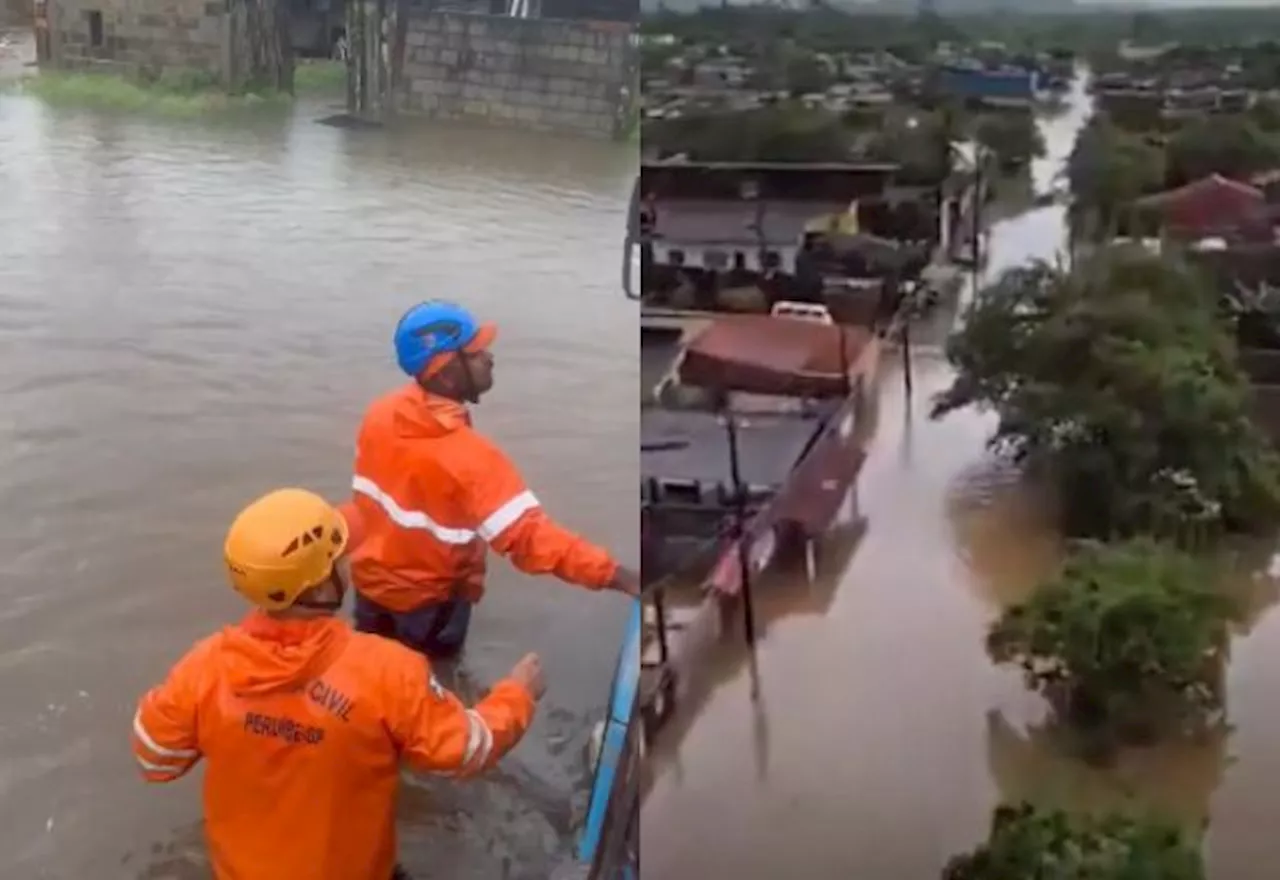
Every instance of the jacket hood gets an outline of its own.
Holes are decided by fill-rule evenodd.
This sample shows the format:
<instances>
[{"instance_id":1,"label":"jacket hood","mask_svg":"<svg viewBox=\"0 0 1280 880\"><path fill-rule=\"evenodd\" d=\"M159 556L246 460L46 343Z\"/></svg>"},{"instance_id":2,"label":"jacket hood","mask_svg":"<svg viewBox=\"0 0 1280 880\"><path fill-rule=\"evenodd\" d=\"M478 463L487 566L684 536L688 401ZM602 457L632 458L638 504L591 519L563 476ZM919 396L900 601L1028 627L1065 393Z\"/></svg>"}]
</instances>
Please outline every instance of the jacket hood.
<instances>
[{"instance_id":1,"label":"jacket hood","mask_svg":"<svg viewBox=\"0 0 1280 880\"><path fill-rule=\"evenodd\" d=\"M470 425L470 416L466 406L458 402L428 393L412 382L398 401L393 417L395 430L398 436L409 438L433 438L443 436Z\"/></svg>"},{"instance_id":2,"label":"jacket hood","mask_svg":"<svg viewBox=\"0 0 1280 880\"><path fill-rule=\"evenodd\" d=\"M351 631L348 623L335 617L283 620L272 618L259 611L253 611L239 625L224 629L220 660L231 688L238 695L262 694L298 688L320 676L337 660L350 641Z\"/></svg>"}]
</instances>

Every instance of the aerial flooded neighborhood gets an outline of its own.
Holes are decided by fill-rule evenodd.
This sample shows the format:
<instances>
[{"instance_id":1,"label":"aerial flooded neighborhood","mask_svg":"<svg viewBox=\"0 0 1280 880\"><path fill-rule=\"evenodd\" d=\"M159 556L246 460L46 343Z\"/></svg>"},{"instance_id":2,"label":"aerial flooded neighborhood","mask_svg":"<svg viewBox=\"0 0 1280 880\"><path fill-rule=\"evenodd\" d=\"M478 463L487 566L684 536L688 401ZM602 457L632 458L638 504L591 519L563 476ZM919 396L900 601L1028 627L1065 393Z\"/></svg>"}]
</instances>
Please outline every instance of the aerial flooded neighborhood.
<instances>
[{"instance_id":1,"label":"aerial flooded neighborhood","mask_svg":"<svg viewBox=\"0 0 1280 880\"><path fill-rule=\"evenodd\" d=\"M1272 294L1280 203L1280 44L1265 38L1280 9L950 10L943 3L918 6L660 8L641 19L642 160L633 240L641 265L643 570L649 598L642 700L649 732L641 813L643 865L656 876L774 877L803 868L816 876L998 878L1053 876L1267 878L1275 851L1260 816L1274 759L1276 525L1280 510L1280 343Z\"/></svg>"}]
</instances>

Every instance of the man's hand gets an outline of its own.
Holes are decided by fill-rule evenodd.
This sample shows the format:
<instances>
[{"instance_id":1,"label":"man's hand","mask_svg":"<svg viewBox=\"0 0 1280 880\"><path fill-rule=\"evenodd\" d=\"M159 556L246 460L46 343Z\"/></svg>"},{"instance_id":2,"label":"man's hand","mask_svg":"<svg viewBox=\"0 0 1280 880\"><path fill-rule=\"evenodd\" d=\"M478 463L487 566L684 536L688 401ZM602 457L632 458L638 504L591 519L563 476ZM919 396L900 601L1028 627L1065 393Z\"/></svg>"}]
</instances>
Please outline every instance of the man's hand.
<instances>
[{"instance_id":1,"label":"man's hand","mask_svg":"<svg viewBox=\"0 0 1280 880\"><path fill-rule=\"evenodd\" d=\"M536 653L528 653L513 668L509 677L518 682L528 690L535 702L541 698L545 691L546 685L540 659Z\"/></svg>"},{"instance_id":2,"label":"man's hand","mask_svg":"<svg viewBox=\"0 0 1280 880\"><path fill-rule=\"evenodd\" d=\"M613 577L607 585L607 589L638 597L641 591L640 578L638 573L624 566L618 565Z\"/></svg>"}]
</instances>

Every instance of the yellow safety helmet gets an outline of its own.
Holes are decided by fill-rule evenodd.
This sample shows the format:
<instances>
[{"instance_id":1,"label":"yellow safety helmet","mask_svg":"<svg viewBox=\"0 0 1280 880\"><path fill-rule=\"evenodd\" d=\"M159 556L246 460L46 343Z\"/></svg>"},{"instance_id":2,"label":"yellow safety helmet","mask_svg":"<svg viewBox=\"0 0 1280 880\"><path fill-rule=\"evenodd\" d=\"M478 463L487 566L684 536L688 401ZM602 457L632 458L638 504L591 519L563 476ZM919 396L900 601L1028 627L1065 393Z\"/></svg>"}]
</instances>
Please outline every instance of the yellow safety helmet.
<instances>
[{"instance_id":1,"label":"yellow safety helmet","mask_svg":"<svg viewBox=\"0 0 1280 880\"><path fill-rule=\"evenodd\" d=\"M245 508L232 523L225 541L224 556L232 586L250 601L268 611L279 611L290 607L305 591L322 583L331 576L336 561L346 548L349 536L348 526L340 512L318 495L302 489L280 489L263 496Z\"/></svg>"}]
</instances>

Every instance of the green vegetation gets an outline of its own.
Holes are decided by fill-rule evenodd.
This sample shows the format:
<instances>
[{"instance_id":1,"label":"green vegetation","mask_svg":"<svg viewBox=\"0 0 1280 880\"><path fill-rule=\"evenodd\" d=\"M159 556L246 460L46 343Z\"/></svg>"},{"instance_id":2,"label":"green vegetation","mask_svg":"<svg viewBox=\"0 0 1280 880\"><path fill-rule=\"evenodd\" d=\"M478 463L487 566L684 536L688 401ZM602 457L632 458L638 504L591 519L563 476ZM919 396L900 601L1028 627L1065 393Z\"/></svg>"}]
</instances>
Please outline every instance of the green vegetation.
<instances>
[{"instance_id":1,"label":"green vegetation","mask_svg":"<svg viewBox=\"0 0 1280 880\"><path fill-rule=\"evenodd\" d=\"M1234 603L1214 586L1213 571L1188 555L1144 538L1110 545L1086 544L1074 550L1058 572L1037 587L1027 601L1006 610L989 631L987 649L995 662L1021 667L1029 687L1045 696L1074 731L1089 735L1091 747L1106 751L1114 745L1148 741L1171 730L1199 731L1220 720L1222 676Z\"/></svg>"},{"instance_id":2,"label":"green vegetation","mask_svg":"<svg viewBox=\"0 0 1280 880\"><path fill-rule=\"evenodd\" d=\"M951 142L974 138L988 148L1006 171L1017 171L1044 154L1045 145L1031 114L1015 112L980 114L954 109L931 110L900 105L888 110L853 111L841 114L788 100L750 110L697 113L645 122L642 137L647 148L666 153L683 153L694 161L845 162L854 161L891 162L905 166L904 179L927 181L939 179L946 174Z\"/></svg>"},{"instance_id":3,"label":"green vegetation","mask_svg":"<svg viewBox=\"0 0 1280 880\"><path fill-rule=\"evenodd\" d=\"M954 858L941 874L943 880L1090 880L1206 880L1206 871L1198 840L1161 820L1117 815L1097 817L1074 817L1058 811L1040 811L1029 805L999 808L995 811L988 840L971 853Z\"/></svg>"},{"instance_id":4,"label":"green vegetation","mask_svg":"<svg viewBox=\"0 0 1280 880\"><path fill-rule=\"evenodd\" d=\"M1028 113L994 113L977 119L973 127L973 135L978 142L997 158L998 163L1007 170L1015 170L1026 166L1031 160L1044 157L1046 145L1033 116Z\"/></svg>"},{"instance_id":5,"label":"green vegetation","mask_svg":"<svg viewBox=\"0 0 1280 880\"><path fill-rule=\"evenodd\" d=\"M251 91L240 94L229 94L221 89L213 75L191 71L173 71L150 81L100 73L43 71L39 74L15 80L14 87L52 105L87 107L174 117L195 117L287 107L291 97L282 93L266 91ZM295 87L299 94L328 92L342 88L346 69L340 64L326 62L301 64L296 70Z\"/></svg>"},{"instance_id":6,"label":"green vegetation","mask_svg":"<svg viewBox=\"0 0 1280 880\"><path fill-rule=\"evenodd\" d=\"M346 87L347 68L344 62L329 60L299 60L295 68L294 77L295 92L300 95L315 94L330 92L342 92Z\"/></svg>"},{"instance_id":7,"label":"green vegetation","mask_svg":"<svg viewBox=\"0 0 1280 880\"><path fill-rule=\"evenodd\" d=\"M742 112L690 115L668 120L653 121L644 126L643 141L647 147L687 154L693 161L750 161L815 162L848 161L855 146L854 131L836 115L825 111L808 109L796 104L781 104Z\"/></svg>"},{"instance_id":8,"label":"green vegetation","mask_svg":"<svg viewBox=\"0 0 1280 880\"><path fill-rule=\"evenodd\" d=\"M773 6L708 7L688 15L658 13L643 24L653 38L641 44L643 87L653 115L644 125L643 140L649 148L665 153L683 153L697 161L778 161L785 162L894 161L913 166L912 181L925 182L945 174L949 142L977 138L989 147L1005 170L1018 170L1043 153L1044 146L1031 113L999 111L945 93L935 65L956 61L953 56L937 55L917 21L892 15L852 14L822 6L800 13ZM995 65L1018 62L1043 73L1052 89L1064 90L1075 72L1069 54L1019 54L994 47L970 46L966 59Z\"/></svg>"},{"instance_id":9,"label":"green vegetation","mask_svg":"<svg viewBox=\"0 0 1280 880\"><path fill-rule=\"evenodd\" d=\"M1142 218L1130 209L1135 199L1195 182L1213 174L1246 181L1256 174L1280 167L1280 110L1274 102L1263 100L1244 113L1194 117L1180 121L1163 119L1138 109L1122 108L1113 113L1099 113L1079 135L1066 168L1073 197L1071 220L1073 234L1081 241L1107 241L1136 223L1142 229Z\"/></svg>"},{"instance_id":10,"label":"green vegetation","mask_svg":"<svg viewBox=\"0 0 1280 880\"><path fill-rule=\"evenodd\" d=\"M1027 479L1047 486L1071 549L1061 565L991 623L985 646L993 661L1019 670L1052 710L1049 727L1092 758L1225 724L1224 676L1232 629L1246 605L1221 579L1215 552L1236 535L1273 536L1280 521L1280 454L1254 421L1252 391L1239 363L1237 325L1215 280L1169 243L1160 255L1111 242L1146 225L1133 206L1139 198L1217 174L1238 179L1280 168L1280 100L1266 96L1250 106L1235 89L1280 90L1280 42L1257 39L1280 29L1280 8L1057 15L953 15L929 21L883 12L722 5L687 15L660 12L641 29L673 38L645 50L665 81L702 85L674 107L686 115L646 125L645 142L698 159L801 161L878 160L937 170L951 141L975 138L1007 169L1017 169L1046 150L1031 116L948 105L933 60L958 56L970 61L1034 65L1061 81L1078 56L1181 88L1166 113L1160 101L1128 89L1081 133L1068 163L1072 232L1092 245L1071 266L1037 263L1004 272L980 294L946 348L956 379L935 401L934 417L974 405L999 416L990 447L1020 464ZM1024 805L997 810L987 842L948 865L943 880L1205 880L1199 837L1141 816L1072 816ZM720 56L738 79L747 70L764 106L746 113L697 115L696 105L717 88L714 64L695 77L690 62ZM839 88L809 104L859 108L838 112L805 105L799 96L825 90L832 80L853 82L858 100L842 106ZM1151 62L1122 60L1118 44L1181 44ZM1195 108L1197 83L1216 87L1212 113ZM938 38L956 43L954 56L933 51Z\"/></svg>"},{"instance_id":11,"label":"green vegetation","mask_svg":"<svg viewBox=\"0 0 1280 880\"><path fill-rule=\"evenodd\" d=\"M1047 728L1084 758L1115 758L1119 750L1226 725L1224 682L1232 629L1246 614L1248 599L1229 586L1215 559L1226 538L1247 533L1272 538L1280 518L1280 456L1254 419L1252 391L1239 363L1240 310L1274 328L1246 292L1229 296L1203 268L1216 263L1165 240L1161 255L1113 241L1120 235L1154 235L1161 219L1139 206L1139 199L1217 174L1242 181L1280 167L1280 103L1265 94L1251 103L1241 93L1280 85L1280 45L1254 39L1280 23L1280 9L1083 17L1076 36L1061 43L1124 75L1103 81L1097 115L1080 134L1065 169L1072 195L1069 219L1074 240L1088 244L1070 266L1039 263L1005 272L983 291L947 347L957 378L935 402L935 416L969 405L989 408L1000 418L990 446L1020 462L1027 478L1050 486L1062 530L1075 541L1061 565L991 624L985 645L993 661L1022 671L1026 684L1053 708ZM1146 818L1073 817L1024 805L998 810L988 842L948 865L943 880L1004 880L1015 877L1139 880L1150 877L1196 880L1205 876L1199 840ZM1150 61L1121 60L1118 42L1181 43ZM1155 88L1135 88L1125 75Z\"/></svg>"},{"instance_id":12,"label":"green vegetation","mask_svg":"<svg viewBox=\"0 0 1280 880\"><path fill-rule=\"evenodd\" d=\"M738 52L786 39L817 51L884 50L908 61L923 60L936 39L960 44L999 41L1015 52L1053 51L1087 56L1100 63L1113 56L1120 41L1129 40L1150 44L1175 42L1199 49L1251 45L1265 47L1267 40L1259 35L1273 35L1280 31L1280 9L1275 7L1166 9L1137 11L1097 9L1089 14L1042 12L1019 14L1014 5L991 11L949 12L922 25L911 3L909 11L896 12L882 8L842 9L824 4L802 10L767 4L711 4L686 12L662 9L642 16L642 34L671 34L684 44L726 45Z\"/></svg>"},{"instance_id":13,"label":"green vegetation","mask_svg":"<svg viewBox=\"0 0 1280 880\"><path fill-rule=\"evenodd\" d=\"M1106 121L1105 117L1098 117L1078 137L1067 165L1067 175L1073 198L1070 208L1069 219L1073 235L1078 240L1109 240L1117 233L1132 202L1141 196L1163 190L1166 177L1164 148L1144 136L1124 131Z\"/></svg>"},{"instance_id":14,"label":"green vegetation","mask_svg":"<svg viewBox=\"0 0 1280 880\"><path fill-rule=\"evenodd\" d=\"M1074 536L1112 538L1149 534L1196 546L1223 533L1266 529L1280 518L1280 460L1249 416L1247 381L1237 365L1233 340L1202 275L1172 254L1154 257L1139 248L1104 248L1069 271L1042 263L1008 271L982 293L964 325L948 342L948 356L958 371L954 384L936 401L935 416L972 404L993 409L1001 419L991 445L1016 457L1056 487L1064 530Z\"/></svg>"},{"instance_id":15,"label":"green vegetation","mask_svg":"<svg viewBox=\"0 0 1280 880\"><path fill-rule=\"evenodd\" d=\"M279 106L287 100L286 96L256 94L230 95L207 84L196 85L194 78L186 77L148 83L107 74L87 73L68 73L48 71L19 81L19 89L52 105L88 107L178 117L191 117Z\"/></svg>"}]
</instances>

